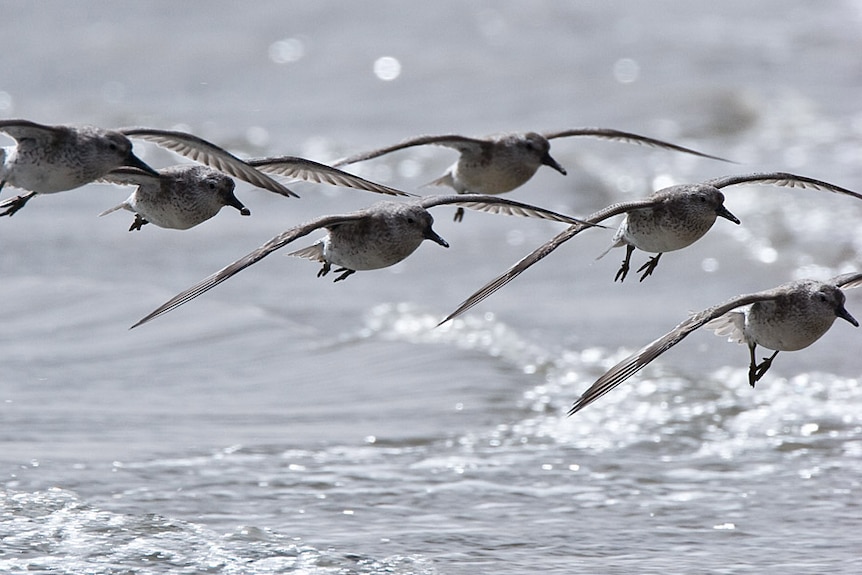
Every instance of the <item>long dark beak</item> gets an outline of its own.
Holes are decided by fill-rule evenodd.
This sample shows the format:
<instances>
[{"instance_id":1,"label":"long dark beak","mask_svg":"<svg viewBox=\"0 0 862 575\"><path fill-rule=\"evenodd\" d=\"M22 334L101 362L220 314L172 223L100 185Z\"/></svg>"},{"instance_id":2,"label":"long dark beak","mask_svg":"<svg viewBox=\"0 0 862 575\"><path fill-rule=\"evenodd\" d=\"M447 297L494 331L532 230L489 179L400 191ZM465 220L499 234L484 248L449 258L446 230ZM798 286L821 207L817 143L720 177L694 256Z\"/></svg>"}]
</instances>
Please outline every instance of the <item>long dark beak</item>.
<instances>
[{"instance_id":1,"label":"long dark beak","mask_svg":"<svg viewBox=\"0 0 862 575\"><path fill-rule=\"evenodd\" d=\"M434 242L446 248L450 245L440 236L429 227L425 233L425 238Z\"/></svg>"},{"instance_id":2,"label":"long dark beak","mask_svg":"<svg viewBox=\"0 0 862 575\"><path fill-rule=\"evenodd\" d=\"M725 207L722 205L716 209L716 214L721 217L725 218L738 225L742 222L735 216Z\"/></svg>"},{"instance_id":3,"label":"long dark beak","mask_svg":"<svg viewBox=\"0 0 862 575\"><path fill-rule=\"evenodd\" d=\"M559 172L563 175L567 175L567 171L547 152L541 158L542 164L549 166Z\"/></svg>"},{"instance_id":4,"label":"long dark beak","mask_svg":"<svg viewBox=\"0 0 862 575\"><path fill-rule=\"evenodd\" d=\"M235 195L231 192L227 197L226 205L236 208L243 216L250 216L251 214L250 210L241 203Z\"/></svg>"},{"instance_id":5,"label":"long dark beak","mask_svg":"<svg viewBox=\"0 0 862 575\"><path fill-rule=\"evenodd\" d=\"M843 319L847 321L856 327L860 327L858 321L845 309L843 305L836 309L836 316Z\"/></svg>"},{"instance_id":6,"label":"long dark beak","mask_svg":"<svg viewBox=\"0 0 862 575\"><path fill-rule=\"evenodd\" d=\"M130 153L126 160L124 165L134 167L142 170L148 173L157 177L160 175L158 172L149 166L139 158L132 153Z\"/></svg>"}]
</instances>

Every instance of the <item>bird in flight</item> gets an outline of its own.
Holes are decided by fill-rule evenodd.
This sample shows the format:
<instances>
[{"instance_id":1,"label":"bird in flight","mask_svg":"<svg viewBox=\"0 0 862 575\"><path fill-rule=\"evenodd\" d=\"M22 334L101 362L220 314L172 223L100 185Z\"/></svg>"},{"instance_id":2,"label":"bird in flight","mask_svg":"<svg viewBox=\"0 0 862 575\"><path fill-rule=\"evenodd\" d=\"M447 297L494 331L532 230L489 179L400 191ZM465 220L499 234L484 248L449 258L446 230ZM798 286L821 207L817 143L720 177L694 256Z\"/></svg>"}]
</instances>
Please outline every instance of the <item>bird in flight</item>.
<instances>
[{"instance_id":1,"label":"bird in flight","mask_svg":"<svg viewBox=\"0 0 862 575\"><path fill-rule=\"evenodd\" d=\"M427 185L449 186L461 194L481 194L492 195L506 193L526 183L542 165L546 165L566 176L566 171L550 154L550 140L564 137L587 136L650 146L723 161L727 160L668 142L633 133L604 128L578 128L574 129L544 132L509 133L481 138L450 134L413 137L394 145L352 155L332 164L337 167L364 161L407 148L425 145L435 145L453 148L459 152L459 158L443 175ZM455 213L455 222L463 218L463 208Z\"/></svg>"},{"instance_id":2,"label":"bird in flight","mask_svg":"<svg viewBox=\"0 0 862 575\"><path fill-rule=\"evenodd\" d=\"M405 202L383 201L368 208L347 214L323 216L292 228L275 237L244 257L228 265L170 300L132 326L137 327L197 297L284 246L321 228L327 229L327 235L313 245L288 254L317 261L323 264L318 277L328 274L337 265L335 281L340 281L360 270L381 269L398 263L414 252L424 240L430 240L444 247L449 244L432 229L433 218L427 210L439 205L454 205L480 211L545 219L570 224L589 225L584 221L531 205L495 196L473 195L444 195L419 198Z\"/></svg>"},{"instance_id":3,"label":"bird in flight","mask_svg":"<svg viewBox=\"0 0 862 575\"><path fill-rule=\"evenodd\" d=\"M843 194L862 199L862 194L814 178L781 172L772 172L719 177L702 183L671 186L658 191L643 199L613 204L585 218L588 223L597 224L615 215L626 214L618 229L611 247L626 246L626 255L614 280L623 280L629 269L630 259L635 248L656 254L637 271L644 272L641 281L653 273L663 252L677 250L687 247L702 237L720 216L736 223L740 221L724 207L724 196L720 190L729 186L750 183L770 184L779 186L809 188ZM584 225L573 225L542 245L464 300L441 324L459 316L491 295L585 229Z\"/></svg>"},{"instance_id":4,"label":"bird in flight","mask_svg":"<svg viewBox=\"0 0 862 575\"><path fill-rule=\"evenodd\" d=\"M574 404L568 415L574 414L618 386L701 326L714 330L717 335L728 336L730 341L746 344L749 349L750 361L748 375L750 385L754 387L771 366L779 351L796 351L808 347L828 331L838 317L858 327L858 321L845 309L845 295L842 290L862 286L862 273L857 272L840 275L824 282L812 280L798 280L767 290L751 294L737 296L723 303L693 314L669 332L618 363L601 376ZM759 345L775 352L760 362L756 361L756 348Z\"/></svg>"}]
</instances>

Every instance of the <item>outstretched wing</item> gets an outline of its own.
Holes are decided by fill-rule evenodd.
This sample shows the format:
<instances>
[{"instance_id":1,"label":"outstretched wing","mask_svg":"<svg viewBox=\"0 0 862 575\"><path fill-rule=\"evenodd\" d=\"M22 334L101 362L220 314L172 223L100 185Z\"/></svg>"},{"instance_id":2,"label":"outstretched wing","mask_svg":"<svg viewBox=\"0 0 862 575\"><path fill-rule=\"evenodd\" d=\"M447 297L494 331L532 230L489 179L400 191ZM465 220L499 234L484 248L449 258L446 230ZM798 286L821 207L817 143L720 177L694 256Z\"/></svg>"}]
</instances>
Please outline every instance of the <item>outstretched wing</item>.
<instances>
[{"instance_id":1,"label":"outstretched wing","mask_svg":"<svg viewBox=\"0 0 862 575\"><path fill-rule=\"evenodd\" d=\"M542 135L549 140L562 137L583 136L588 136L605 139L614 140L630 143L671 150L730 163L737 163L730 160L701 152L685 147L661 140L637 134L612 129L600 128L577 128L552 132L544 132Z\"/></svg>"},{"instance_id":2,"label":"outstretched wing","mask_svg":"<svg viewBox=\"0 0 862 575\"><path fill-rule=\"evenodd\" d=\"M622 383L658 357L681 341L693 331L710 321L740 307L756 302L775 298L783 287L779 287L760 292L735 297L723 303L694 314L679 324L674 329L618 363L601 376L574 404L567 414L572 415L598 399Z\"/></svg>"},{"instance_id":3,"label":"outstretched wing","mask_svg":"<svg viewBox=\"0 0 862 575\"><path fill-rule=\"evenodd\" d=\"M412 196L414 195L380 184L376 183L327 165L302 158L290 156L283 156L279 157L251 159L245 163L265 173L300 180L346 187L395 196Z\"/></svg>"},{"instance_id":4,"label":"outstretched wing","mask_svg":"<svg viewBox=\"0 0 862 575\"><path fill-rule=\"evenodd\" d=\"M425 145L436 145L449 147L462 151L474 151L478 153L486 146L490 145L487 141L480 139L467 137L459 135L427 135L407 139L395 145L356 154L336 161L332 165L336 167L355 163L372 159L396 151L411 147Z\"/></svg>"},{"instance_id":5,"label":"outstretched wing","mask_svg":"<svg viewBox=\"0 0 862 575\"><path fill-rule=\"evenodd\" d=\"M454 194L447 195L426 196L419 200L419 204L426 209L441 205L455 205L482 212L537 218L571 224L581 224L587 226L603 227L580 219L565 215L533 205L524 203L493 195L469 194Z\"/></svg>"},{"instance_id":6,"label":"outstretched wing","mask_svg":"<svg viewBox=\"0 0 862 575\"><path fill-rule=\"evenodd\" d=\"M318 229L360 219L366 217L361 211L353 214L329 216L324 216L292 228L273 238L252 252L225 267L191 287L175 296L133 325L130 329L137 327L182 305L222 283L237 273L262 259L276 250Z\"/></svg>"},{"instance_id":7,"label":"outstretched wing","mask_svg":"<svg viewBox=\"0 0 862 575\"><path fill-rule=\"evenodd\" d=\"M289 197L300 197L281 184L224 149L214 144L196 136L185 132L142 128L126 128L119 131L129 137L146 140L184 156L264 189Z\"/></svg>"},{"instance_id":8,"label":"outstretched wing","mask_svg":"<svg viewBox=\"0 0 862 575\"><path fill-rule=\"evenodd\" d=\"M121 167L115 169L108 173L97 179L96 182L100 182L123 185L133 185L137 186L146 184L151 182L158 181L158 177L137 168L125 167Z\"/></svg>"},{"instance_id":9,"label":"outstretched wing","mask_svg":"<svg viewBox=\"0 0 862 575\"><path fill-rule=\"evenodd\" d=\"M22 119L13 119L9 120L0 120L0 131L7 134L17 141L26 138L31 138L40 142L49 143L63 131L69 129L63 126L49 126Z\"/></svg>"},{"instance_id":10,"label":"outstretched wing","mask_svg":"<svg viewBox=\"0 0 862 575\"><path fill-rule=\"evenodd\" d=\"M851 273L843 274L832 278L826 282L842 289L849 289L862 286L862 273L858 272L853 272Z\"/></svg>"},{"instance_id":11,"label":"outstretched wing","mask_svg":"<svg viewBox=\"0 0 862 575\"><path fill-rule=\"evenodd\" d=\"M828 191L847 195L862 199L862 194L850 190L827 182L807 177L784 172L768 172L740 175L726 176L709 180L705 183L719 189L724 187L746 183L758 183L789 187L795 187Z\"/></svg>"},{"instance_id":12,"label":"outstretched wing","mask_svg":"<svg viewBox=\"0 0 862 575\"><path fill-rule=\"evenodd\" d=\"M439 325L457 317L482 301L513 280L530 267L551 253L564 243L588 227L593 226L613 216L635 209L653 206L656 200L652 198L641 200L614 204L596 212L585 219L583 223L571 226L523 258L503 273L475 292L460 304L458 308L441 321Z\"/></svg>"}]
</instances>

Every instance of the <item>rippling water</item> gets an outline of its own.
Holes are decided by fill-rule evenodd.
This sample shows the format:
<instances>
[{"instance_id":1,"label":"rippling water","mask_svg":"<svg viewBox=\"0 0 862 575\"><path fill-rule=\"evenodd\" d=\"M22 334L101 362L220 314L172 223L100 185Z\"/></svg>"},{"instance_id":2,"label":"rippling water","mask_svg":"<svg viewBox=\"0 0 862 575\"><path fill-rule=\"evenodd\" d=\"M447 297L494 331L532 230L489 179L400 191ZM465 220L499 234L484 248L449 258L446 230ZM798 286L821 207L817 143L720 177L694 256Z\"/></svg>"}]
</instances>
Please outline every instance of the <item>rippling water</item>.
<instances>
[{"instance_id":1,"label":"rippling water","mask_svg":"<svg viewBox=\"0 0 862 575\"><path fill-rule=\"evenodd\" d=\"M7 573L858 573L862 567L859 545L862 445L860 332L842 321L809 350L782 354L754 391L747 384L747 349L697 332L627 383L574 417L564 417L573 400L616 360L665 332L693 310L799 277L823 277L860 268L862 206L854 199L814 191L756 186L727 189L727 205L743 225L720 221L704 239L683 252L668 253L649 281L613 284L619 252L595 262L613 232L584 233L462 318L436 329L435 325L465 297L560 229L553 223L469 213L456 225L450 209L436 208L436 228L452 248L426 243L403 264L336 283L316 278L317 266L296 258L270 257L181 309L131 332L126 328L169 297L293 225L321 214L350 211L378 200L368 193L297 184L302 200L288 200L238 184L238 194L254 215L247 219L227 212L188 232L153 229L127 234L130 214L94 217L129 194L105 184L34 200L16 217L0 222L0 334L4 356L0 379L3 490L0 494L0 571ZM570 175L545 169L511 197L577 215L671 184L742 172L786 170L861 190L862 118L858 110L862 4L770 2L437 2L420 4L307 2L132 4L3 3L0 114L48 123L182 127L245 155L292 154L325 160L425 133L481 134L596 125L640 132L732 158L734 166L618 143L574 139L554 141L552 153ZM451 150L414 149L354 167L362 174L411 191L436 177L454 160ZM159 166L179 161L166 152L141 145L145 160ZM848 310L862 315L862 293L848 292Z\"/></svg>"}]
</instances>

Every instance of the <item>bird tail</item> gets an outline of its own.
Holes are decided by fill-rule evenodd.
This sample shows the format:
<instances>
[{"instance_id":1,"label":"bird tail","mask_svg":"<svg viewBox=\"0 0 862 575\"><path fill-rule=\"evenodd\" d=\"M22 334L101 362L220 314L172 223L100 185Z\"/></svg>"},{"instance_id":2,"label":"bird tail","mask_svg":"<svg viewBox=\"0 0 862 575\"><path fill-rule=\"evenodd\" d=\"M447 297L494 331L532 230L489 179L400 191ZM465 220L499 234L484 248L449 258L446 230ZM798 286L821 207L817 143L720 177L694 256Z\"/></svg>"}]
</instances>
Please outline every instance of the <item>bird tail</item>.
<instances>
[{"instance_id":1,"label":"bird tail","mask_svg":"<svg viewBox=\"0 0 862 575\"><path fill-rule=\"evenodd\" d=\"M456 188L454 179L452 175L451 171L447 171L447 172L438 178L428 183L423 185L422 187L435 186L447 186L452 188Z\"/></svg>"},{"instance_id":2,"label":"bird tail","mask_svg":"<svg viewBox=\"0 0 862 575\"><path fill-rule=\"evenodd\" d=\"M307 247L288 253L289 256L299 257L320 262L325 262L324 255L324 247L322 242L319 242Z\"/></svg>"},{"instance_id":3,"label":"bird tail","mask_svg":"<svg viewBox=\"0 0 862 575\"><path fill-rule=\"evenodd\" d=\"M129 202L124 202L97 214L101 217L119 210L124 209L129 211L133 211L128 203Z\"/></svg>"},{"instance_id":4,"label":"bird tail","mask_svg":"<svg viewBox=\"0 0 862 575\"><path fill-rule=\"evenodd\" d=\"M741 311L732 311L706 323L703 327L714 332L718 336L722 337L727 336L729 342L738 343L745 343L744 327L745 325L745 313Z\"/></svg>"}]
</instances>

